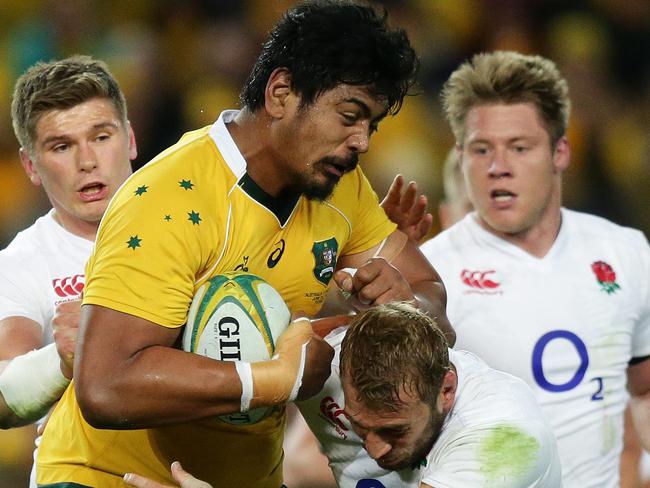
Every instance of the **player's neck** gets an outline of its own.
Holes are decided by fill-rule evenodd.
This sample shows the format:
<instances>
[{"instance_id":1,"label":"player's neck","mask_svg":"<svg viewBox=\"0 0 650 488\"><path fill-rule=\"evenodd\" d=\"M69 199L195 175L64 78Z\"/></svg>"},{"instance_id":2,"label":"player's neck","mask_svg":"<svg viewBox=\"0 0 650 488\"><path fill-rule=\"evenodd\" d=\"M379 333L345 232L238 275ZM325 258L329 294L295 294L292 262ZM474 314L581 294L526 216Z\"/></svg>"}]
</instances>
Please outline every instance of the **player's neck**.
<instances>
[{"instance_id":1,"label":"player's neck","mask_svg":"<svg viewBox=\"0 0 650 488\"><path fill-rule=\"evenodd\" d=\"M520 232L514 233L510 233L500 232L486 227L489 231L533 256L540 259L546 256L552 247L556 240L560 230L562 222L562 214L559 206L554 208L549 208L544 216L531 227ZM485 228L485 223L481 223Z\"/></svg>"},{"instance_id":2,"label":"player's neck","mask_svg":"<svg viewBox=\"0 0 650 488\"><path fill-rule=\"evenodd\" d=\"M246 162L247 173L260 188L273 197L278 197L284 190L282 174L278 174L275 170L277 166L276 159L272 146L269 142L270 138L268 133L269 121L261 110L253 113L244 108L232 122L228 123L226 127Z\"/></svg>"},{"instance_id":3,"label":"player's neck","mask_svg":"<svg viewBox=\"0 0 650 488\"><path fill-rule=\"evenodd\" d=\"M53 213L53 218L59 225L72 234L87 240L91 241L95 240L99 224L99 221L95 222L88 222L73 217L67 216L63 213L60 213L55 210Z\"/></svg>"}]
</instances>

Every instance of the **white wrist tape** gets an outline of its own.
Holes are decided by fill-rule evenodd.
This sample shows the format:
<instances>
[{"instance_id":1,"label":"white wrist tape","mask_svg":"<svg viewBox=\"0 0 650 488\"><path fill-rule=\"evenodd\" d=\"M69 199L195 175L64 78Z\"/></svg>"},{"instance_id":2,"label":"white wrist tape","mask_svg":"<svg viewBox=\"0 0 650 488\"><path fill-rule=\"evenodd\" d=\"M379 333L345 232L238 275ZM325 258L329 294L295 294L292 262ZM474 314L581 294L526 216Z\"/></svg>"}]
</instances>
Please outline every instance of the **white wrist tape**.
<instances>
[{"instance_id":1,"label":"white wrist tape","mask_svg":"<svg viewBox=\"0 0 650 488\"><path fill-rule=\"evenodd\" d=\"M298 394L300 388L302 384L302 380L303 376L305 363L306 359L306 350L308 343L302 345L301 351L300 364L295 383L289 396L288 402L291 402L295 400Z\"/></svg>"},{"instance_id":2,"label":"white wrist tape","mask_svg":"<svg viewBox=\"0 0 650 488\"><path fill-rule=\"evenodd\" d=\"M62 373L60 367L60 359L54 343L38 349L12 359L0 374L0 390L8 407L19 417L26 420L37 420L47 413L52 404L59 399L70 382Z\"/></svg>"},{"instance_id":3,"label":"white wrist tape","mask_svg":"<svg viewBox=\"0 0 650 488\"><path fill-rule=\"evenodd\" d=\"M250 363L237 361L235 364L236 370L239 376L242 387L242 392L240 406L240 412L245 413L250 409L250 404L253 397L253 377Z\"/></svg>"}]
</instances>

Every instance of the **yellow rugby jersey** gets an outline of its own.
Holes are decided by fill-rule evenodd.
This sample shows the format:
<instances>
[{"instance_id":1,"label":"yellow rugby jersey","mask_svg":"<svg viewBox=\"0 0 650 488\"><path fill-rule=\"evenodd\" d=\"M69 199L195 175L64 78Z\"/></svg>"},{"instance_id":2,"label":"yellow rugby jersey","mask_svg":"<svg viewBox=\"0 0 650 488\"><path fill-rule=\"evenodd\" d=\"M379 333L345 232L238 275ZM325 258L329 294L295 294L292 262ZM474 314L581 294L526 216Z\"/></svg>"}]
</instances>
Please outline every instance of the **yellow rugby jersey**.
<instances>
[{"instance_id":1,"label":"yellow rugby jersey","mask_svg":"<svg viewBox=\"0 0 650 488\"><path fill-rule=\"evenodd\" d=\"M181 140L133 175L113 198L99 228L95 249L87 265L84 303L97 304L140 317L165 327L182 327L195 291L212 276L228 271L242 270L262 277L280 293L290 309L314 314L320 309L339 256L363 252L377 245L396 228L378 205L377 197L359 168L342 177L331 198L324 202L310 201L303 197L281 200L268 195L246 174L246 164L225 126L237 112L224 112L214 125L184 135ZM121 478L125 472L136 472L170 485L169 464L178 459L187 470L216 487L278 488L282 481L282 441L284 426L284 408L257 424L237 427L212 419L163 428L123 431L93 429L83 420L71 385L51 417L41 443L37 463L38 484L70 482L103 487L123 486Z\"/></svg>"}]
</instances>

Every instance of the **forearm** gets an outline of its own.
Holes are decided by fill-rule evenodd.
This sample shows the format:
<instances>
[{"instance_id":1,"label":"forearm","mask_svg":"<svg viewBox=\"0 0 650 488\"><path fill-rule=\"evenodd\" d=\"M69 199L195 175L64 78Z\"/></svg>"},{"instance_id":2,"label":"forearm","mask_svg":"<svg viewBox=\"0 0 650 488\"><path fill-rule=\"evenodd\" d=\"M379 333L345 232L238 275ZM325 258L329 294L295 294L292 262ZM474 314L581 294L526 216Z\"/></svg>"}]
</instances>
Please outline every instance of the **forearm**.
<instances>
[{"instance_id":1,"label":"forearm","mask_svg":"<svg viewBox=\"0 0 650 488\"><path fill-rule=\"evenodd\" d=\"M454 346L456 339L456 334L447 317L446 312L446 293L445 288L441 281L427 280L410 284L411 288L416 299L416 306L422 310L428 313L429 316L433 318L445 335L450 347Z\"/></svg>"},{"instance_id":2,"label":"forearm","mask_svg":"<svg viewBox=\"0 0 650 488\"><path fill-rule=\"evenodd\" d=\"M83 330L75 364L75 390L81 411L88 422L96 428L126 429L149 428L184 422L281 403L295 398L301 385L307 345L313 334L309 320L295 321L287 327L276 343L277 359L252 363L213 360L198 354L183 352L172 347L178 334L175 330L151 325L139 326L139 319L132 319L131 343L99 327ZM323 376L320 382L308 381L308 386L304 393L321 386L327 376ZM330 354L326 368L322 367L314 371L329 372ZM145 339L155 344L140 346ZM105 323L100 312L98 324Z\"/></svg>"},{"instance_id":3,"label":"forearm","mask_svg":"<svg viewBox=\"0 0 650 488\"><path fill-rule=\"evenodd\" d=\"M641 444L646 451L650 452L650 391L642 395L635 395L630 398L630 409L634 426Z\"/></svg>"},{"instance_id":4,"label":"forearm","mask_svg":"<svg viewBox=\"0 0 650 488\"><path fill-rule=\"evenodd\" d=\"M44 416L50 408L60 397L69 383L68 379L61 373L60 359L53 343L42 348L16 357L9 361L5 361L0 367L0 427L8 428L30 424Z\"/></svg>"},{"instance_id":5,"label":"forearm","mask_svg":"<svg viewBox=\"0 0 650 488\"><path fill-rule=\"evenodd\" d=\"M150 428L240 411L241 384L233 362L216 361L199 355L185 352L164 346L150 346L140 351L124 362L114 365L107 363L99 370L89 369L80 361L75 384L75 389L82 412L87 421L97 428L127 429Z\"/></svg>"}]
</instances>

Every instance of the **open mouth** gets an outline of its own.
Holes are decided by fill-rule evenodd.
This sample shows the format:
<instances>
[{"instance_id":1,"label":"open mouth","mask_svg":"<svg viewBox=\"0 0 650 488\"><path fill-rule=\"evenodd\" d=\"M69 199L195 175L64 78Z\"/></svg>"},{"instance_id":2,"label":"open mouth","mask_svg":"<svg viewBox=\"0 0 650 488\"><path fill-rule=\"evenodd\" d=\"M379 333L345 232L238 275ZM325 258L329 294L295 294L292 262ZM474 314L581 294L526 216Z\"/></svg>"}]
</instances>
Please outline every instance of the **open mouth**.
<instances>
[{"instance_id":1,"label":"open mouth","mask_svg":"<svg viewBox=\"0 0 650 488\"><path fill-rule=\"evenodd\" d=\"M82 200L88 201L92 201L103 198L105 195L107 186L105 184L97 182L88 184L82 187L78 192Z\"/></svg>"},{"instance_id":2,"label":"open mouth","mask_svg":"<svg viewBox=\"0 0 650 488\"><path fill-rule=\"evenodd\" d=\"M493 200L498 203L506 203L512 201L516 196L515 194L506 190L493 190L490 195Z\"/></svg>"}]
</instances>

